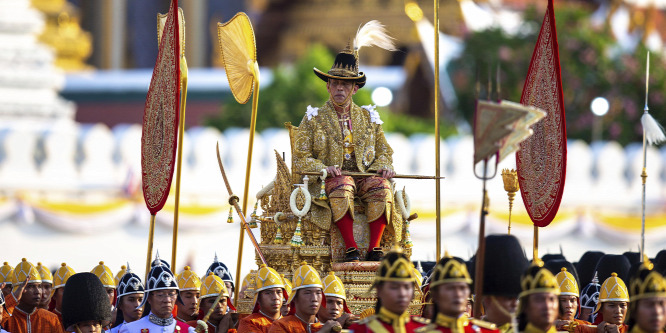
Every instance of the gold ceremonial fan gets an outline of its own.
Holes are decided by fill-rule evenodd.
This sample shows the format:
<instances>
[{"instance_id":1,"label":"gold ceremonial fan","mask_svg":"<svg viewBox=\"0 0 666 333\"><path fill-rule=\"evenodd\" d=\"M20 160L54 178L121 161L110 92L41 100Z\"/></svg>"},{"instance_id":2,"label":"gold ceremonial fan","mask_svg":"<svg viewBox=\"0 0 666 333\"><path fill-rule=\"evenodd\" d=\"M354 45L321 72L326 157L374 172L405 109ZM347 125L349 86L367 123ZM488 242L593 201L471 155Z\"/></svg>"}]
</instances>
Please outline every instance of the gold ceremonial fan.
<instances>
[{"instance_id":1,"label":"gold ceremonial fan","mask_svg":"<svg viewBox=\"0 0 666 333\"><path fill-rule=\"evenodd\" d=\"M257 60L255 39L253 29L250 21L248 17L245 13L241 12L236 14L233 18L224 24L218 22L218 32L219 42L222 58L232 93L237 101L242 104L245 104L254 90L258 92L259 80L259 74ZM255 108L253 105L253 113Z\"/></svg>"},{"instance_id":2,"label":"gold ceremonial fan","mask_svg":"<svg viewBox=\"0 0 666 333\"><path fill-rule=\"evenodd\" d=\"M232 93L237 101L242 104L246 104L253 92L252 110L245 180L244 193L242 204L242 214L247 215L248 198L254 136L255 132L259 91L259 67L257 61L255 37L249 17L244 12L239 12L230 20L223 24L218 22L218 36L221 54L225 69ZM250 229L242 222L240 233L238 259L236 273L236 281L240 280L240 273L241 269L244 227L250 235ZM235 289L235 299L238 299L238 290Z\"/></svg>"}]
</instances>

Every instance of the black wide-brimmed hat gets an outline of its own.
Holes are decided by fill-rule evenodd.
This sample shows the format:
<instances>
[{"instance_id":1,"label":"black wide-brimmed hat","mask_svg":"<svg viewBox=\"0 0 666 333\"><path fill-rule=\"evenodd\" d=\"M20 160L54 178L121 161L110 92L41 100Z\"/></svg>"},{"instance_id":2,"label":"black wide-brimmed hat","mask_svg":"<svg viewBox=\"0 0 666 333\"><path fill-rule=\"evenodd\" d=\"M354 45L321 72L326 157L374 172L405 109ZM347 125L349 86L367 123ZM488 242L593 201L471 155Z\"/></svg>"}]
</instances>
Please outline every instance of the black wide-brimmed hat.
<instances>
[{"instance_id":1,"label":"black wide-brimmed hat","mask_svg":"<svg viewBox=\"0 0 666 333\"><path fill-rule=\"evenodd\" d=\"M518 240L515 236L507 235L488 235L486 239L484 264L483 291L483 295L489 295L513 297L517 297L521 292L521 276L525 271L529 265L529 263Z\"/></svg>"},{"instance_id":2,"label":"black wide-brimmed hat","mask_svg":"<svg viewBox=\"0 0 666 333\"><path fill-rule=\"evenodd\" d=\"M106 290L97 276L92 273L85 272L72 275L67 281L64 290L62 308L62 321L65 329L75 324L88 321L108 322L111 318L111 308Z\"/></svg>"},{"instance_id":3,"label":"black wide-brimmed hat","mask_svg":"<svg viewBox=\"0 0 666 333\"><path fill-rule=\"evenodd\" d=\"M344 50L337 54L333 65L329 71L325 73L317 68L313 68L315 74L327 83L329 79L334 79L352 81L360 88L364 86L366 82L366 77L364 73L359 71L359 50L363 47L376 46L391 51L396 51L393 41L393 38L388 35L384 26L378 21L372 20L360 27L352 43L350 42Z\"/></svg>"},{"instance_id":4,"label":"black wide-brimmed hat","mask_svg":"<svg viewBox=\"0 0 666 333\"><path fill-rule=\"evenodd\" d=\"M366 78L364 72L359 72L358 63L358 53L351 49L349 44L344 50L337 54L333 65L329 71L325 73L316 68L313 68L314 73L321 79L326 82L330 79L335 79L355 82L358 87L361 88L366 84Z\"/></svg>"}]
</instances>

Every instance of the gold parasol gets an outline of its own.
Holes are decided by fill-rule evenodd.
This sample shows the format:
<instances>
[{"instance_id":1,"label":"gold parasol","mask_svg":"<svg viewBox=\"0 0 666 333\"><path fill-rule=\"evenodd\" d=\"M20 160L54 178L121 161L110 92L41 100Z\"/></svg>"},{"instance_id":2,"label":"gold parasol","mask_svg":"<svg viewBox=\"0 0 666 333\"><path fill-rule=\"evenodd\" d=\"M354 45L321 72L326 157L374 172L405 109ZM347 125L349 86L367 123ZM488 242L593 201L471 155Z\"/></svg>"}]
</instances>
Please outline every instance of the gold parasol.
<instances>
[{"instance_id":1,"label":"gold parasol","mask_svg":"<svg viewBox=\"0 0 666 333\"><path fill-rule=\"evenodd\" d=\"M236 14L233 18L224 24L218 22L218 38L223 62L232 93L239 103L245 104L254 90L251 119L247 162L242 207L242 214L247 216L247 207L254 136L255 132L259 90L259 69L257 61L255 37L251 23L246 13L241 12ZM240 281L241 264L242 260L243 236L245 225L242 225L240 231L238 256L236 274L236 281ZM238 290L234 289L234 299L238 300ZM246 223L241 220L241 224Z\"/></svg>"}]
</instances>

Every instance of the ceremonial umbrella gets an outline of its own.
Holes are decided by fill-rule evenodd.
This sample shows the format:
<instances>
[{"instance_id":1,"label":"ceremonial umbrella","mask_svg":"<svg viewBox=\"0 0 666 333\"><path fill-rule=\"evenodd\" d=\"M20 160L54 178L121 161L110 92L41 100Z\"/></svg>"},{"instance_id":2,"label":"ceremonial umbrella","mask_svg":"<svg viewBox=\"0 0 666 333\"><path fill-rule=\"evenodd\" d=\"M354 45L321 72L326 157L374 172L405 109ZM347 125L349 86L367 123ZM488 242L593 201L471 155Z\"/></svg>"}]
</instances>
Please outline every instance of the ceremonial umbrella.
<instances>
[{"instance_id":1,"label":"ceremonial umbrella","mask_svg":"<svg viewBox=\"0 0 666 333\"><path fill-rule=\"evenodd\" d=\"M219 43L223 62L232 93L239 103L246 104L254 90L251 118L245 181L242 203L242 214L247 216L247 207L254 136L255 132L258 100L259 94L259 69L257 61L255 37L251 23L246 13L239 12L233 18L224 24L218 22L218 31ZM240 231L238 257L236 273L236 281L240 281L244 227L249 233L250 231L242 220L243 225ZM238 290L234 289L234 299L238 300Z\"/></svg>"}]
</instances>

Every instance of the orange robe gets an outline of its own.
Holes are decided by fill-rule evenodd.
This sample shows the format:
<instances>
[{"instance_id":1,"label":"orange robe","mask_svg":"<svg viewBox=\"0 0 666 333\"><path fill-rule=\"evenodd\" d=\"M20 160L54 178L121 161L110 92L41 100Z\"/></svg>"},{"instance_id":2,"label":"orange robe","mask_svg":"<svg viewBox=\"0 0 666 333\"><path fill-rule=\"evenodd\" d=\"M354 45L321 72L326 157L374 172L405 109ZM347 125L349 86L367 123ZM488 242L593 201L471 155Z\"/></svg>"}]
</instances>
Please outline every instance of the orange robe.
<instances>
[{"instance_id":1,"label":"orange robe","mask_svg":"<svg viewBox=\"0 0 666 333\"><path fill-rule=\"evenodd\" d=\"M307 325L302 321L295 315L289 315L274 322L270 327L268 331L270 333L314 333L319 331L323 325L319 322Z\"/></svg>"},{"instance_id":2,"label":"orange robe","mask_svg":"<svg viewBox=\"0 0 666 333\"><path fill-rule=\"evenodd\" d=\"M63 333L65 332L57 316L45 309L36 309L31 313L29 314L16 307L11 317L6 324L6 330L12 333Z\"/></svg>"},{"instance_id":3,"label":"orange robe","mask_svg":"<svg viewBox=\"0 0 666 333\"><path fill-rule=\"evenodd\" d=\"M5 297L5 309L6 309L5 313L7 313L10 315L12 314L14 309L18 302L17 301L14 297L13 293L10 293L9 296Z\"/></svg>"},{"instance_id":4,"label":"orange robe","mask_svg":"<svg viewBox=\"0 0 666 333\"><path fill-rule=\"evenodd\" d=\"M268 333L270 326L273 324L274 320L262 314L257 312L250 315L240 320L238 329L238 333Z\"/></svg>"}]
</instances>

